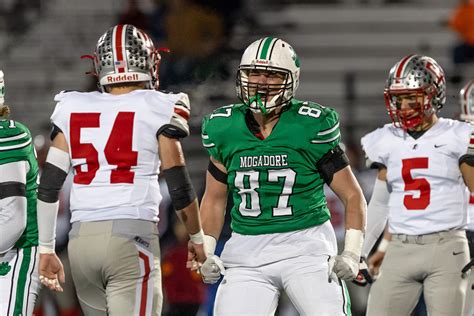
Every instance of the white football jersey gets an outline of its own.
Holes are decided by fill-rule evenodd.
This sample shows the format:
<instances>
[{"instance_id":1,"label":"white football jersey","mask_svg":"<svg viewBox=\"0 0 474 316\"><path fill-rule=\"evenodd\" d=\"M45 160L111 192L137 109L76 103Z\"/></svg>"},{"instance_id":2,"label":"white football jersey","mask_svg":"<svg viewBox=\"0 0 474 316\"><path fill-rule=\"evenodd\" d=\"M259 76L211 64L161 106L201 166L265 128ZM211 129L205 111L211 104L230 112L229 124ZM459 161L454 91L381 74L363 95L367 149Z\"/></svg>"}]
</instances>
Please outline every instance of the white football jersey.
<instances>
[{"instance_id":1,"label":"white football jersey","mask_svg":"<svg viewBox=\"0 0 474 316\"><path fill-rule=\"evenodd\" d=\"M68 143L74 175L70 198L71 222L82 221L93 221L117 219L139 219L157 222L159 205L161 198L158 181L160 162L158 154L158 143L156 135L157 131L171 122L174 112L180 112L174 106L182 107L184 102L189 109L189 101L186 94L167 94L152 90L136 90L126 94L118 95L96 92L64 92L56 95L57 106L50 119L63 133Z\"/></svg>"},{"instance_id":2,"label":"white football jersey","mask_svg":"<svg viewBox=\"0 0 474 316\"><path fill-rule=\"evenodd\" d=\"M363 148L369 160L373 162L382 164L387 167L387 181L390 192L389 207L389 232L398 234L418 235L459 228L465 228L468 218L467 214L468 194L459 167L459 158L467 153L473 128L471 124L449 119L440 118L438 122L434 125L419 138L415 139L401 129L388 124L368 134L361 139Z\"/></svg>"}]
</instances>

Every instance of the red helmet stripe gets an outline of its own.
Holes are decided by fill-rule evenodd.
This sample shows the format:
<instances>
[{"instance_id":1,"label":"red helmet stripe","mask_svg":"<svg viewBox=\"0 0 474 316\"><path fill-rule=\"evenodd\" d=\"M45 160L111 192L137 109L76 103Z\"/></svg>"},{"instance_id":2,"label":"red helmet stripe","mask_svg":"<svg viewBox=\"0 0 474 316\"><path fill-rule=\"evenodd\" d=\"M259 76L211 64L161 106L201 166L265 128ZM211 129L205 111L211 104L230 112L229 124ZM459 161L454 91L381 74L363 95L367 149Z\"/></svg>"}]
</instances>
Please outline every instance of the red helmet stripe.
<instances>
[{"instance_id":1,"label":"red helmet stripe","mask_svg":"<svg viewBox=\"0 0 474 316\"><path fill-rule=\"evenodd\" d=\"M405 66L408 62L414 55L415 54L411 54L411 55L406 56L399 64L397 69L396 72L395 78L399 78L403 72Z\"/></svg>"},{"instance_id":2,"label":"red helmet stripe","mask_svg":"<svg viewBox=\"0 0 474 316\"><path fill-rule=\"evenodd\" d=\"M123 26L125 25L117 25L114 31L113 37L114 43L113 47L115 58L116 56L115 64L118 65L118 69L119 73L121 73L125 72L125 67L126 63L124 60L124 55L125 45L123 45L124 35L126 27Z\"/></svg>"},{"instance_id":3,"label":"red helmet stripe","mask_svg":"<svg viewBox=\"0 0 474 316\"><path fill-rule=\"evenodd\" d=\"M469 82L464 91L464 101L467 102L467 99L471 89L473 87L474 81L474 80L473 80Z\"/></svg>"}]
</instances>

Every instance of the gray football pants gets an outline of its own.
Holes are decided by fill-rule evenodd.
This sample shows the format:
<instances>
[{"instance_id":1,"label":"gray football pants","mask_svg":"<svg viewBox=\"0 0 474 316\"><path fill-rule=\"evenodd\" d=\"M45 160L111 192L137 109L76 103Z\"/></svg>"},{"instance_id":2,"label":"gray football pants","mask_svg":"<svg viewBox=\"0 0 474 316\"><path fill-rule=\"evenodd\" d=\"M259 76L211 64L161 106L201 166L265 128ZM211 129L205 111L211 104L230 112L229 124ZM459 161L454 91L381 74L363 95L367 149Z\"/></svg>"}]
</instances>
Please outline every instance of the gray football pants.
<instances>
[{"instance_id":1,"label":"gray football pants","mask_svg":"<svg viewBox=\"0 0 474 316\"><path fill-rule=\"evenodd\" d=\"M68 248L68 253L74 282L81 307L86 316L107 315L115 316L120 315L160 315L162 306L161 272L160 267L160 253L158 231L156 224L152 222L139 220L113 220L107 221L73 223Z\"/></svg>"},{"instance_id":2,"label":"gray football pants","mask_svg":"<svg viewBox=\"0 0 474 316\"><path fill-rule=\"evenodd\" d=\"M468 279L461 276L461 270L469 260L469 251L465 232L461 230L455 230L415 236L399 234L394 234L383 261L378 279L372 286L369 296L367 316L375 316L410 315L417 303L422 292L424 297L429 315L434 316L442 315L451 316L462 315L468 281Z\"/></svg>"}]
</instances>

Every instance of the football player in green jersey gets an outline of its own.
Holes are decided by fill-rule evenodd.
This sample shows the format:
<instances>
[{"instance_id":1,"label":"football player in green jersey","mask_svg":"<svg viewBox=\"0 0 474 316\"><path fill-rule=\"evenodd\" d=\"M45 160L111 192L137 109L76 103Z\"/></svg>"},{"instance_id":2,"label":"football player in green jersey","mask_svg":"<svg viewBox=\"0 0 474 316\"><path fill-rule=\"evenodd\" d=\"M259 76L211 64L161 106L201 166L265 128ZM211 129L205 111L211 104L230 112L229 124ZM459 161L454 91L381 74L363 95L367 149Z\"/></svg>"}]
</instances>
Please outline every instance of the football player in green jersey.
<instances>
[{"instance_id":1,"label":"football player in green jersey","mask_svg":"<svg viewBox=\"0 0 474 316\"><path fill-rule=\"evenodd\" d=\"M18 122L8 119L9 109L4 103L4 97L5 89L3 73L0 69L0 294L0 315L32 315L40 286L37 270L37 261L38 257L37 250L38 240L36 214L36 197L38 170L38 166L30 132L24 125Z\"/></svg>"},{"instance_id":2,"label":"football player in green jersey","mask_svg":"<svg viewBox=\"0 0 474 316\"><path fill-rule=\"evenodd\" d=\"M211 157L206 179L206 188L201 207L207 260L200 268L204 282L215 283L224 272L224 278L218 289L215 305L215 315L274 315L280 291L285 291L301 315L350 315L350 302L344 280L352 280L357 276L364 232L366 205L362 192L349 166L348 159L339 145L340 135L338 114L334 110L312 102L300 101L293 98L299 82L300 60L291 46L279 38L267 37L254 42L244 51L237 75L237 94L242 103L221 107L203 119L202 132L203 144ZM325 182L336 193L344 204L346 212L345 221L346 228L345 247L341 255L337 256L336 240L323 190ZM228 192L232 195L234 205L231 212L233 234L225 246L221 259L213 254L222 228Z\"/></svg>"}]
</instances>

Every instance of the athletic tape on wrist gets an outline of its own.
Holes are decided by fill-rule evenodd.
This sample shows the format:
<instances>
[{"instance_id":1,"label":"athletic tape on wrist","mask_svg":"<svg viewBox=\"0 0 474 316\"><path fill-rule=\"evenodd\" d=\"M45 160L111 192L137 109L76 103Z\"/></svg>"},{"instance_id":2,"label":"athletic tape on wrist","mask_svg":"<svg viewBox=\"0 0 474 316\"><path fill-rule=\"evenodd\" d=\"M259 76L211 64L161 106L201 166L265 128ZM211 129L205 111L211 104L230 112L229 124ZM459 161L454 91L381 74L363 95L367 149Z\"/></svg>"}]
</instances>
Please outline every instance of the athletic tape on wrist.
<instances>
[{"instance_id":1,"label":"athletic tape on wrist","mask_svg":"<svg viewBox=\"0 0 474 316\"><path fill-rule=\"evenodd\" d=\"M204 249L206 253L207 256L214 255L214 254L216 247L217 242L216 238L210 235L204 235Z\"/></svg>"},{"instance_id":2,"label":"athletic tape on wrist","mask_svg":"<svg viewBox=\"0 0 474 316\"><path fill-rule=\"evenodd\" d=\"M390 242L390 241L384 238L383 237L379 244L377 248L377 251L382 252L384 252L385 253L387 249Z\"/></svg>"},{"instance_id":3,"label":"athletic tape on wrist","mask_svg":"<svg viewBox=\"0 0 474 316\"><path fill-rule=\"evenodd\" d=\"M196 244L203 244L204 242L204 233L202 229L197 233L189 235L192 242Z\"/></svg>"},{"instance_id":4,"label":"athletic tape on wrist","mask_svg":"<svg viewBox=\"0 0 474 316\"><path fill-rule=\"evenodd\" d=\"M353 229L348 229L347 231L346 229L345 240L345 244L344 251L349 251L355 254L360 257L362 249L362 247L364 239L363 233L361 230Z\"/></svg>"}]
</instances>

